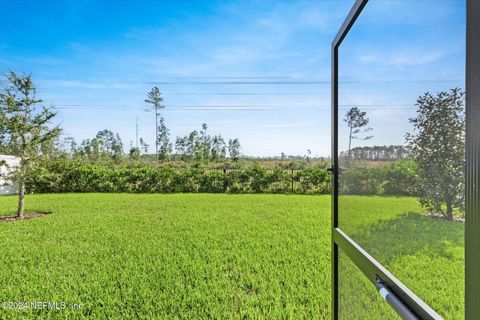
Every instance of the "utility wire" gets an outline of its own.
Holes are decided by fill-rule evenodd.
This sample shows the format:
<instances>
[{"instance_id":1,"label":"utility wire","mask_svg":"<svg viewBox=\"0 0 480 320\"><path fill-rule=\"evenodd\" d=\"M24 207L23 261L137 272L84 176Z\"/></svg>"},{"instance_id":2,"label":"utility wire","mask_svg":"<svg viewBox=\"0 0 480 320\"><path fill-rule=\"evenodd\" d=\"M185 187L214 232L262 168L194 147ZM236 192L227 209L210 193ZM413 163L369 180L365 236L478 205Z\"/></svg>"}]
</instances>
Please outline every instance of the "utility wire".
<instances>
[{"instance_id":1,"label":"utility wire","mask_svg":"<svg viewBox=\"0 0 480 320\"><path fill-rule=\"evenodd\" d=\"M166 112L176 110L196 110L200 111L209 110L229 110L233 111L246 110L275 110L292 108L292 106L270 105L174 105L168 106L167 104ZM106 105L98 104L94 105L72 104L60 104L53 106L59 110L103 110L122 111L120 110L129 111L142 110L146 107L138 105ZM415 104L345 104L338 107L342 109L351 107L370 108L404 109L415 107ZM328 109L332 105L324 104L319 104L317 105L301 105L293 106L293 108L319 108L319 107Z\"/></svg>"},{"instance_id":2,"label":"utility wire","mask_svg":"<svg viewBox=\"0 0 480 320\"><path fill-rule=\"evenodd\" d=\"M316 84L331 85L331 80L298 80L296 81L153 81L143 82L146 84L169 85L312 85ZM446 83L464 81L464 79L421 79L417 80L407 79L394 79L390 80L386 79L382 79L378 80L351 80L339 81L339 84L373 83Z\"/></svg>"}]
</instances>

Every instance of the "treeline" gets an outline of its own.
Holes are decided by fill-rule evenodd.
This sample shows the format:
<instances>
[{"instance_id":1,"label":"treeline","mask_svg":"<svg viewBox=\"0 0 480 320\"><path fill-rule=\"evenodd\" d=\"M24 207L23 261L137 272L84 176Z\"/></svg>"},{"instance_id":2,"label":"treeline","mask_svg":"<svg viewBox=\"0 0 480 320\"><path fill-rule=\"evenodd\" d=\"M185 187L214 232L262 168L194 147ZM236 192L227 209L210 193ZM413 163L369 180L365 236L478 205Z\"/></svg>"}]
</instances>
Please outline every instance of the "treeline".
<instances>
[{"instance_id":1,"label":"treeline","mask_svg":"<svg viewBox=\"0 0 480 320\"><path fill-rule=\"evenodd\" d=\"M228 159L235 162L241 158L241 145L238 138L230 139L226 141L220 134L216 135L211 135L207 133L208 126L204 123L201 130L194 130L188 134L182 137L177 137L175 143L175 154L173 151L173 145L168 142L159 144L158 156L160 161L176 160L200 162L209 162L224 161ZM93 163L113 161L119 163L126 159L138 160L143 156L144 159L156 160L156 156L148 154L150 146L141 138L139 148L131 146L129 152L125 154L124 144L119 134L107 129L98 132L95 137L83 140L79 145L73 138L68 137L63 140L57 154L67 156L72 159L81 159Z\"/></svg>"},{"instance_id":2,"label":"treeline","mask_svg":"<svg viewBox=\"0 0 480 320\"><path fill-rule=\"evenodd\" d=\"M406 159L410 156L407 148L403 146L399 145L392 145L388 146L371 146L357 147L353 148L349 151L340 151L340 158L358 160L377 160L381 161L390 160Z\"/></svg>"},{"instance_id":3,"label":"treeline","mask_svg":"<svg viewBox=\"0 0 480 320\"><path fill-rule=\"evenodd\" d=\"M241 147L240 142L238 138L230 139L227 144L220 134L211 136L207 132L208 126L204 123L200 131L195 130L183 137L177 137L175 143L175 150L182 160L207 161L215 161L227 159L227 154L234 161L238 161L241 155L240 151Z\"/></svg>"}]
</instances>

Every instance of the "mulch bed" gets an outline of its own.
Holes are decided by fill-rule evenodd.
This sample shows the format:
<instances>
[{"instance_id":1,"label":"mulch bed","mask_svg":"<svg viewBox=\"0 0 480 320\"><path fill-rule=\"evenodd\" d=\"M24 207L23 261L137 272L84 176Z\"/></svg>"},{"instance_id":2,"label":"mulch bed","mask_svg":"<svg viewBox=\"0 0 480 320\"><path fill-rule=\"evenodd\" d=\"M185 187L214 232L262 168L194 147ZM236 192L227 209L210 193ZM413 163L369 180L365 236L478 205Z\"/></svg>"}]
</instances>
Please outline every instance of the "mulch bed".
<instances>
[{"instance_id":1,"label":"mulch bed","mask_svg":"<svg viewBox=\"0 0 480 320\"><path fill-rule=\"evenodd\" d=\"M424 213L423 215L427 217L449 221L445 216L439 213ZM465 218L463 216L455 215L453 217L453 222L458 222L463 223L465 222Z\"/></svg>"},{"instance_id":2,"label":"mulch bed","mask_svg":"<svg viewBox=\"0 0 480 320\"><path fill-rule=\"evenodd\" d=\"M13 216L1 216L0 218L0 222L11 222L18 221L35 219L47 216L48 215L52 213L50 212L32 212L28 213L25 213L23 218L20 218L15 215Z\"/></svg>"}]
</instances>

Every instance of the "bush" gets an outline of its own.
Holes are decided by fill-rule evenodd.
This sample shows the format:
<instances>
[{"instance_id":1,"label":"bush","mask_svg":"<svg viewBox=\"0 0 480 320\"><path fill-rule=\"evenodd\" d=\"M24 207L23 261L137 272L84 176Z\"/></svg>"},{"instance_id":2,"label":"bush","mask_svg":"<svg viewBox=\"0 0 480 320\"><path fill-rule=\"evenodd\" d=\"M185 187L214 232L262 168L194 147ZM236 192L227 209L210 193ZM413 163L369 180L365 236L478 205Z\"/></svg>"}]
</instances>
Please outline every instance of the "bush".
<instances>
[{"instance_id":1,"label":"bush","mask_svg":"<svg viewBox=\"0 0 480 320\"><path fill-rule=\"evenodd\" d=\"M299 171L295 178L299 181L299 193L318 193L325 194L331 192L331 174L325 170L321 169L304 169L306 170Z\"/></svg>"},{"instance_id":2,"label":"bush","mask_svg":"<svg viewBox=\"0 0 480 320\"><path fill-rule=\"evenodd\" d=\"M42 163L29 178L27 182L27 189L29 193L96 192L156 193L170 193L181 192L196 193L200 192L205 193L304 193L317 194L330 192L330 174L324 170L315 168L294 171L281 169L267 170L257 165L243 170L206 170L199 167L193 167L188 169L178 170L168 167L154 167L150 166L132 167L108 167L63 159Z\"/></svg>"},{"instance_id":3,"label":"bush","mask_svg":"<svg viewBox=\"0 0 480 320\"><path fill-rule=\"evenodd\" d=\"M409 160L400 160L378 168L370 167L352 167L343 171L339 178L340 188L340 193L345 194L370 195L397 195L401 196L410 195L416 195L415 191L416 177L416 170L414 162Z\"/></svg>"},{"instance_id":4,"label":"bush","mask_svg":"<svg viewBox=\"0 0 480 320\"><path fill-rule=\"evenodd\" d=\"M361 167L357 168L350 168L343 171L339 178L340 188L340 193L344 194L369 195L382 194L382 186L384 181L381 170L377 168L364 168Z\"/></svg>"},{"instance_id":5,"label":"bush","mask_svg":"<svg viewBox=\"0 0 480 320\"><path fill-rule=\"evenodd\" d=\"M383 186L384 194L393 195L416 195L416 169L414 161L401 160L389 165L384 168L385 182Z\"/></svg>"}]
</instances>

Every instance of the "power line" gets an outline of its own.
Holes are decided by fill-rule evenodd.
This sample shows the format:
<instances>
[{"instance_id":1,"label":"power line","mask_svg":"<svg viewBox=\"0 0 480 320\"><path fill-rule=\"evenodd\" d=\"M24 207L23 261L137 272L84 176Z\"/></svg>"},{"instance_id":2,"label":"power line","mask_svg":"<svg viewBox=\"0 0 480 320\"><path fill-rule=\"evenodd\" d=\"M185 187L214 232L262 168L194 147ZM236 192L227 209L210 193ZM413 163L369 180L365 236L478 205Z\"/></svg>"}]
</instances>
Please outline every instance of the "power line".
<instances>
[{"instance_id":1,"label":"power line","mask_svg":"<svg viewBox=\"0 0 480 320\"><path fill-rule=\"evenodd\" d=\"M296 93L294 92L290 93L280 92L282 93L268 92L220 92L216 93L212 92L202 93L177 92L164 92L165 96L174 95L217 95L222 96L220 95L233 96L237 95L240 96L245 96L249 95L254 96L266 96L270 95L277 96L287 96L291 95L294 96L299 95L297 96L306 95L320 95L322 94L317 92L307 93L309 92L303 93Z\"/></svg>"},{"instance_id":2,"label":"power line","mask_svg":"<svg viewBox=\"0 0 480 320\"><path fill-rule=\"evenodd\" d=\"M271 84L280 85L301 85L324 84L330 84L330 81L310 80L312 81L153 81L145 82L145 84L171 85L273 85Z\"/></svg>"},{"instance_id":3,"label":"power line","mask_svg":"<svg viewBox=\"0 0 480 320\"><path fill-rule=\"evenodd\" d=\"M188 76L186 77L169 77L167 78L174 79L292 79L292 77L288 76Z\"/></svg>"},{"instance_id":4,"label":"power line","mask_svg":"<svg viewBox=\"0 0 480 320\"><path fill-rule=\"evenodd\" d=\"M293 108L290 105L213 105L173 105L169 106L167 105L165 110L166 112L176 110L196 110L200 111L211 110L229 110L233 111L246 110L271 110ZM62 104L54 106L56 109L63 110L110 110L114 111L123 110L128 111L143 110L146 106L136 105L116 105L94 104L89 105L83 104ZM403 109L415 107L415 104L340 104L339 108L359 107L362 108L380 108L399 109ZM295 108L330 108L331 104L316 104L312 105L300 105L292 106Z\"/></svg>"},{"instance_id":5,"label":"power line","mask_svg":"<svg viewBox=\"0 0 480 320\"><path fill-rule=\"evenodd\" d=\"M143 82L146 84L169 85L313 85L317 84L328 85L332 84L330 80L299 80L295 81L153 81ZM420 79L416 80L408 79L385 79L381 80L351 80L339 81L339 84L378 83L409 83L413 84L420 83L445 83L465 81L465 79Z\"/></svg>"}]
</instances>

